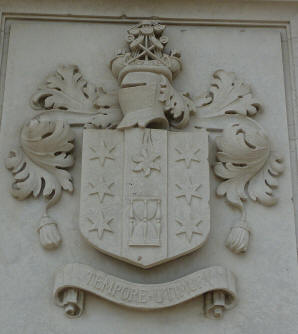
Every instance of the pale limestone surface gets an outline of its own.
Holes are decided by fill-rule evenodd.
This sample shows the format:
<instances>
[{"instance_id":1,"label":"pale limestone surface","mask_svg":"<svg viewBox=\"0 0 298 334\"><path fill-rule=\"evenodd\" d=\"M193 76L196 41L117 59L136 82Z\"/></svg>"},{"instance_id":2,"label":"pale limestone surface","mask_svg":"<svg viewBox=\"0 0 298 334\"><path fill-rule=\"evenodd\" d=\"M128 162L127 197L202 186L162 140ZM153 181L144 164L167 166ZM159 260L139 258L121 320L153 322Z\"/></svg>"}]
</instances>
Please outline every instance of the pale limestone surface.
<instances>
[{"instance_id":1,"label":"pale limestone surface","mask_svg":"<svg viewBox=\"0 0 298 334\"><path fill-rule=\"evenodd\" d=\"M280 202L271 209L254 204L247 204L248 216L253 235L248 254L238 257L223 247L226 232L238 214L225 206L224 202L214 197L215 181L212 176L211 207L211 232L208 242L200 251L148 271L136 268L104 255L90 247L79 233L78 222L79 211L80 149L78 144L76 151L77 163L73 172L76 186L73 196L65 195L52 214L60 223L60 229L64 239L61 249L48 253L40 248L35 230L39 219L40 204L35 201L18 202L8 195L9 187L8 173L1 164L1 183L6 189L1 202L1 237L0 241L1 281L3 288L0 295L1 315L1 327L4 333L39 333L45 330L49 333L80 333L87 330L91 333L118 333L181 332L192 333L198 331L206 333L294 333L297 327L297 278L296 247L291 187L291 182L281 48L279 32L257 28L249 29L214 27L186 27L172 25L167 32L173 46L182 50L184 69L176 81L176 87L182 90L186 89L196 96L208 89L211 73L220 68L234 72L250 84L265 110L257 119L268 132L275 148L284 152L286 168L278 190ZM107 66L114 49L123 43L123 26L110 24L27 22L13 24L11 29L1 134L1 151L5 157L12 145L17 145L18 132L23 122L34 114L28 104L29 98L46 75L56 69L59 64L71 63L78 64L91 81L109 88L118 87ZM85 313L79 320L68 320L54 304L51 296L53 285L53 274L60 265L73 262L81 262L128 280L145 283L156 283L175 279L205 267L215 265L225 265L238 276L239 305L225 315L222 320L214 322L203 317L202 304L197 299L170 309L156 312L143 312L125 309L89 295ZM76 130L76 139L80 142L81 130Z\"/></svg>"}]
</instances>

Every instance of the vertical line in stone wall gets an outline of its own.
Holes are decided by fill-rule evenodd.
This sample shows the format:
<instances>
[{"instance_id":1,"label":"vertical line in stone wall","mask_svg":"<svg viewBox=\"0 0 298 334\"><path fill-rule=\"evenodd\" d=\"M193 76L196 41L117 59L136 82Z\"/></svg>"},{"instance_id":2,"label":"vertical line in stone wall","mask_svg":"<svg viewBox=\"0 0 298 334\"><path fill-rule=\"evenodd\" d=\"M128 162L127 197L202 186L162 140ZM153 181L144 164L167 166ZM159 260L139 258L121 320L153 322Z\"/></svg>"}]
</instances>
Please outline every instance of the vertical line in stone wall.
<instances>
[{"instance_id":1,"label":"vertical line in stone wall","mask_svg":"<svg viewBox=\"0 0 298 334\"><path fill-rule=\"evenodd\" d=\"M165 158L166 164L166 169L165 167L166 175L165 189L166 191L166 208L165 217L166 235L166 255L168 258L169 252L169 243L168 239L169 235L169 228L168 223L169 225L168 218L168 210L169 198L169 194L168 183L169 185L168 178L168 171L169 161L168 157L169 157L168 153L169 133L170 132L166 131L166 137L165 135L166 141L166 160Z\"/></svg>"},{"instance_id":2,"label":"vertical line in stone wall","mask_svg":"<svg viewBox=\"0 0 298 334\"><path fill-rule=\"evenodd\" d=\"M293 40L292 36L293 32L290 25L280 31L281 35L281 42L282 58L284 79L285 91L285 96L287 115L287 120L289 139L290 161L293 199L294 213L296 237L296 247L298 251L298 219L297 221L298 213L298 180L297 175L298 171L297 164L298 151L297 142L297 115L295 115L297 103L297 97L295 93L297 89L296 84L297 84L295 76L295 69L293 49Z\"/></svg>"},{"instance_id":3,"label":"vertical line in stone wall","mask_svg":"<svg viewBox=\"0 0 298 334\"><path fill-rule=\"evenodd\" d=\"M122 211L120 225L120 255L122 256L124 255L123 250L123 245L124 231L123 224L124 226L126 212L125 211L125 179L124 177L126 169L125 152L126 150L125 131L122 131L122 142L121 146L122 150L121 149L122 159L122 205ZM119 130L114 130L117 131L121 131Z\"/></svg>"},{"instance_id":4,"label":"vertical line in stone wall","mask_svg":"<svg viewBox=\"0 0 298 334\"><path fill-rule=\"evenodd\" d=\"M1 42L0 47L1 51L0 72L0 128L1 130L2 119L3 109L3 105L5 86L6 70L7 64L8 50L9 44L10 30L11 28L10 23L7 22L5 18L2 13L1 22L2 20L1 27Z\"/></svg>"}]
</instances>

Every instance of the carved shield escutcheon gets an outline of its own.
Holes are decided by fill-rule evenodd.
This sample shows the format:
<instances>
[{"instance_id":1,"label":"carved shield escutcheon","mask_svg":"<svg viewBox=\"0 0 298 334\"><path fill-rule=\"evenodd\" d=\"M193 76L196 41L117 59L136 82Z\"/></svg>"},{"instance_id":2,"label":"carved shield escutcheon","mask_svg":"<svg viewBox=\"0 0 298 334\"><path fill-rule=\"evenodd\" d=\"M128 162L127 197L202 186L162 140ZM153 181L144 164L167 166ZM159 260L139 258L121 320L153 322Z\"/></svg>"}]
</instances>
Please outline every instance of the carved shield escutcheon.
<instances>
[{"instance_id":1,"label":"carved shield escutcheon","mask_svg":"<svg viewBox=\"0 0 298 334\"><path fill-rule=\"evenodd\" d=\"M163 130L132 128L123 131L117 130L104 130L88 129L84 130L80 217L80 230L84 237L95 247L105 253L144 268L148 268L191 252L201 247L206 240L210 230L210 217L209 198L210 192L208 154L208 135L205 129L194 133L174 132Z\"/></svg>"}]
</instances>

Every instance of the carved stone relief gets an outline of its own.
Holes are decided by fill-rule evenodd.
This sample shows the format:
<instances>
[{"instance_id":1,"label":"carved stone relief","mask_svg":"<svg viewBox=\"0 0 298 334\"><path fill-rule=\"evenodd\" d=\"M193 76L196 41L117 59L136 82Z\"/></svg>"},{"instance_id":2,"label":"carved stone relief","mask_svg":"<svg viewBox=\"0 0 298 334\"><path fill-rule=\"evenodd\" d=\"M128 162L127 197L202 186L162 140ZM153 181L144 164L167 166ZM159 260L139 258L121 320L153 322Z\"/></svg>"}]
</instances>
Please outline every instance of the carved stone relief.
<instances>
[{"instance_id":1,"label":"carved stone relief","mask_svg":"<svg viewBox=\"0 0 298 334\"><path fill-rule=\"evenodd\" d=\"M210 228L209 194L208 140L206 131L202 130L192 133L172 132L156 129L142 129L132 128L121 131L109 130L85 129L83 136L83 154L80 219L80 228L83 235L92 245L108 254L142 267L146 268L182 255L202 246L208 236ZM102 238L98 238L90 229L89 212L95 207L99 207L113 215L114 220L110 225L115 233L104 233ZM196 150L200 150L200 161L192 162L185 181L185 164L177 160L176 144L178 140L183 145L189 142L196 142ZM103 140L111 147L116 147L114 151L114 160L107 161L105 166L100 166L94 160L90 160L90 148L100 144ZM201 188L200 194L197 187Z\"/></svg>"},{"instance_id":2,"label":"carved stone relief","mask_svg":"<svg viewBox=\"0 0 298 334\"><path fill-rule=\"evenodd\" d=\"M217 156L218 161L214 167L214 173L223 180L217 188L216 193L220 196L225 196L229 204L239 209L241 213L241 217L232 228L226 240L226 246L232 251L236 253L246 252L248 248L250 230L248 226L245 204L245 200L250 199L264 205L269 206L275 205L278 199L274 196L273 191L278 185L277 178L284 170L282 155L271 148L270 141L261 125L255 121L251 117L262 111L260 104L253 98L250 87L237 79L234 73L229 73L219 69L214 73L209 93L197 99L197 112L194 128L206 128L210 130L219 130L223 133L216 138Z\"/></svg>"},{"instance_id":3,"label":"carved stone relief","mask_svg":"<svg viewBox=\"0 0 298 334\"><path fill-rule=\"evenodd\" d=\"M252 117L262 110L260 104L253 98L250 87L237 78L235 74L219 70L214 73L209 92L198 98L191 98L190 93L180 93L172 86L172 82L182 69L181 55L178 51L165 49L168 39L163 33L165 26L154 21L144 21L128 30L128 50L120 50L111 61L110 68L120 87L118 92L108 92L86 81L76 65L60 66L55 73L48 76L31 98L31 107L42 112L22 127L20 138L21 147L10 152L6 160L6 167L11 170L14 180L11 190L13 196L20 200L32 197L43 196L46 202L38 230L42 246L49 249L57 247L61 241L57 223L49 216L47 210L58 202L63 190L73 192L72 178L68 169L73 166L74 136L70 127L79 125L84 127L83 136L82 171L80 210L80 230L84 238L93 246L103 252L140 267L147 268L171 260L202 247L207 240L210 231L208 133L214 130L221 132L216 138L217 160L213 172L221 180L216 191L217 195L226 197L228 203L240 210L241 217L232 227L226 241L226 246L235 253L247 252L250 232L247 220L245 201L251 199L269 207L278 201L272 192L277 186L277 178L283 171L283 157L272 149L270 141L263 128ZM152 288L146 285L138 286L78 264L68 265L57 273L55 284L56 303L64 307L67 316L79 316L83 308L84 290L120 304L135 308L148 309L171 306L204 293L206 315L216 318L221 317L224 310L235 305L236 292L234 275L226 269L213 267L192 274L192 278L187 277ZM163 299L158 307L156 297L162 291L167 291L168 300ZM170 289L176 293L170 299ZM186 126L193 131L185 131ZM193 289L188 285L193 281Z\"/></svg>"}]
</instances>

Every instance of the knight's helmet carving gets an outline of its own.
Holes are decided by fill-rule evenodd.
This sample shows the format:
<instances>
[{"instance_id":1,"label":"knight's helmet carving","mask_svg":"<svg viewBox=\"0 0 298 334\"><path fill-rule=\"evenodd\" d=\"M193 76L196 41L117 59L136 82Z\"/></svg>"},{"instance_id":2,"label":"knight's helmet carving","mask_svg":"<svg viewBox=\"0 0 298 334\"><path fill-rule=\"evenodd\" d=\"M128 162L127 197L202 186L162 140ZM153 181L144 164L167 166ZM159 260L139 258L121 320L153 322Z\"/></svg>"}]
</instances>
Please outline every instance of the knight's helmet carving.
<instances>
[{"instance_id":1,"label":"knight's helmet carving","mask_svg":"<svg viewBox=\"0 0 298 334\"><path fill-rule=\"evenodd\" d=\"M146 20L128 30L127 40L129 47L129 53L124 50L120 50L111 62L111 66L112 72L120 84L119 95L119 102L124 116L118 128L122 129L136 126L144 128L146 127L167 129L169 125L164 112L164 106L160 98L160 93L161 87L167 80L170 84L172 81L182 69L182 64L178 54L174 50L167 54L164 49L168 41L167 37L162 35L165 28L165 26L154 21L150 21Z\"/></svg>"}]
</instances>

